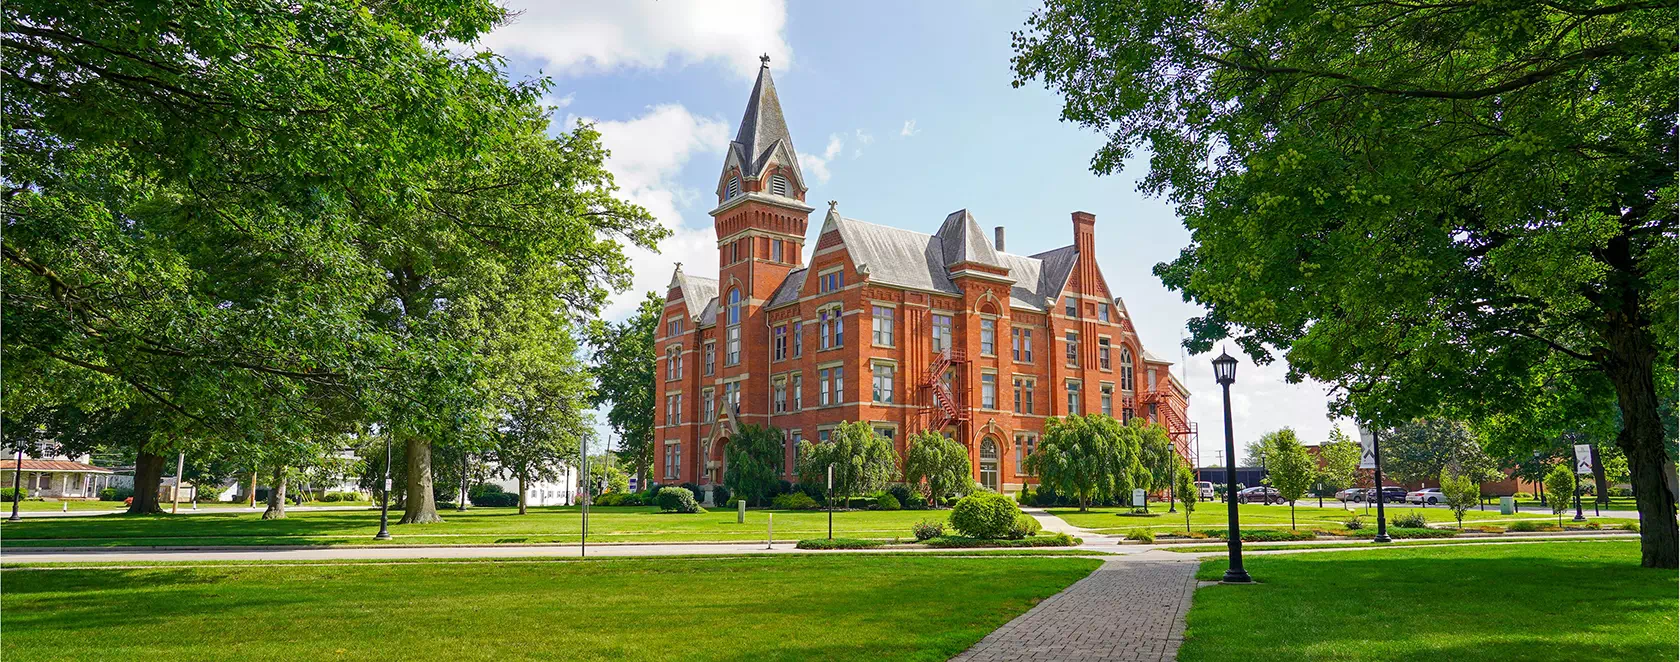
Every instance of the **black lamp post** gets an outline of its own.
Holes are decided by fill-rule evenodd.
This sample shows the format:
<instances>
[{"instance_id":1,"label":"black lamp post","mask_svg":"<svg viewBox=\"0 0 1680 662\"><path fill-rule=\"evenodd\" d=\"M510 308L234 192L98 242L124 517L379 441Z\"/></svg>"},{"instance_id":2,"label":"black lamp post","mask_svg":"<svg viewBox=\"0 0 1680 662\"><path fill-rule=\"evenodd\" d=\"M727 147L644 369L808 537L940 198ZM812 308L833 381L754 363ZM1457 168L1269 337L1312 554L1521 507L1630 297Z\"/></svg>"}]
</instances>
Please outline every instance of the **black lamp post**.
<instances>
[{"instance_id":1,"label":"black lamp post","mask_svg":"<svg viewBox=\"0 0 1680 662\"><path fill-rule=\"evenodd\" d=\"M23 448L21 444L17 447L16 456L16 463L14 466L14 477L12 501L12 509L8 521L13 522L21 521L19 506L21 499L21 479L23 455Z\"/></svg>"},{"instance_id":2,"label":"black lamp post","mask_svg":"<svg viewBox=\"0 0 1680 662\"><path fill-rule=\"evenodd\" d=\"M1374 461L1374 473L1376 488L1377 514L1377 534L1372 541L1376 543L1386 543L1391 542L1391 538L1387 535L1384 507L1386 496L1384 490L1381 463L1380 444L1380 433L1379 429L1371 428L1372 449Z\"/></svg>"},{"instance_id":3,"label":"black lamp post","mask_svg":"<svg viewBox=\"0 0 1680 662\"><path fill-rule=\"evenodd\" d=\"M1224 397L1224 417L1228 515L1228 536L1229 566L1222 579L1222 583L1251 583L1252 579L1243 568L1241 552L1242 545L1238 515L1237 484L1235 464L1234 439L1230 399L1230 386L1235 380L1237 360L1222 351L1221 355L1212 361L1217 383L1222 386Z\"/></svg>"},{"instance_id":4,"label":"black lamp post","mask_svg":"<svg viewBox=\"0 0 1680 662\"><path fill-rule=\"evenodd\" d=\"M379 540L388 540L392 538L388 530L389 492L391 488L391 445L389 433L387 434L385 444L386 454L383 481L382 504L380 523L380 528L374 539Z\"/></svg>"},{"instance_id":5,"label":"black lamp post","mask_svg":"<svg viewBox=\"0 0 1680 662\"><path fill-rule=\"evenodd\" d=\"M1574 502L1576 513L1572 521L1580 522L1587 520L1584 516L1580 495L1581 495L1580 480L1580 473L1572 471L1574 478Z\"/></svg>"},{"instance_id":6,"label":"black lamp post","mask_svg":"<svg viewBox=\"0 0 1680 662\"><path fill-rule=\"evenodd\" d=\"M468 464L469 460L467 451L463 448L462 474L459 501L456 509L459 513L467 511L468 491Z\"/></svg>"}]
</instances>

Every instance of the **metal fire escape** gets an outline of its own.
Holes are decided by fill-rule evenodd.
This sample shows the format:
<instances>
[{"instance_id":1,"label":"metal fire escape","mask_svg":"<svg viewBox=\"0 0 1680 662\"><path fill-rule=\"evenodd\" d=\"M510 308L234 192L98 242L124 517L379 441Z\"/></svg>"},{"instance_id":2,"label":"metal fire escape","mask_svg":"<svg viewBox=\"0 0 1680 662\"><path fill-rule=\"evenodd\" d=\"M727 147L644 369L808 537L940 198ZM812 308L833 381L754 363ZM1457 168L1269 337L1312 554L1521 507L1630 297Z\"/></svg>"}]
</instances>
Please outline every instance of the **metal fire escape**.
<instances>
[{"instance_id":1,"label":"metal fire escape","mask_svg":"<svg viewBox=\"0 0 1680 662\"><path fill-rule=\"evenodd\" d=\"M1164 380L1153 390L1145 390L1140 393L1139 402L1145 405L1153 405L1165 420L1168 431L1180 456L1194 463L1199 460L1192 453L1192 447L1198 445L1199 437L1198 423L1186 421L1170 403L1169 391L1163 389L1171 389L1170 381Z\"/></svg>"},{"instance_id":2,"label":"metal fire escape","mask_svg":"<svg viewBox=\"0 0 1680 662\"><path fill-rule=\"evenodd\" d=\"M950 425L971 420L971 400L968 393L968 382L966 372L968 361L963 350L947 347L932 361L922 379L919 390L919 416L922 429L940 431ZM949 372L953 378L948 383L945 377Z\"/></svg>"}]
</instances>

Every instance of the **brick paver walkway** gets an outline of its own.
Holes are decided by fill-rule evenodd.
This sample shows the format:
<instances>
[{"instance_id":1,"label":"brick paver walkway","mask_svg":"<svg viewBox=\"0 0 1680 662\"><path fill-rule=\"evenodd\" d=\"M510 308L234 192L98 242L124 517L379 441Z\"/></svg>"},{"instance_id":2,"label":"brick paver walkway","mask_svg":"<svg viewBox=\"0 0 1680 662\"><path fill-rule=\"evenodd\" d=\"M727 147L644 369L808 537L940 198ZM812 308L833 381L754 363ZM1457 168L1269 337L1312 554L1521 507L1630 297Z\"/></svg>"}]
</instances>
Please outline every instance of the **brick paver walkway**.
<instances>
[{"instance_id":1,"label":"brick paver walkway","mask_svg":"<svg viewBox=\"0 0 1680 662\"><path fill-rule=\"evenodd\" d=\"M1047 660L1164 661L1173 660L1183 639L1185 615L1196 587L1195 575L1200 559L1155 558L1153 554L1110 558L1096 571L985 637L953 660L968 662L989 662L1023 660Z\"/></svg>"}]
</instances>

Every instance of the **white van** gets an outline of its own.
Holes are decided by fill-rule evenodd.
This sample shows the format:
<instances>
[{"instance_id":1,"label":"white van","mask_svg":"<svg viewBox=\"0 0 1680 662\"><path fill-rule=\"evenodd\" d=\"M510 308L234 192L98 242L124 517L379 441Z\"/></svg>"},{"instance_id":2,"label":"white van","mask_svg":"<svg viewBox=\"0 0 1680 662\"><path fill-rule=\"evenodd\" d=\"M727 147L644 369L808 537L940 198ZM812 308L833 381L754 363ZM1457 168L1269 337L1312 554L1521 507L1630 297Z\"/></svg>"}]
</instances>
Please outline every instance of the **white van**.
<instances>
[{"instance_id":1,"label":"white van","mask_svg":"<svg viewBox=\"0 0 1680 662\"><path fill-rule=\"evenodd\" d=\"M1200 499L1206 501L1211 501L1215 499L1215 493L1213 485L1210 481L1196 481L1194 484L1198 490Z\"/></svg>"}]
</instances>

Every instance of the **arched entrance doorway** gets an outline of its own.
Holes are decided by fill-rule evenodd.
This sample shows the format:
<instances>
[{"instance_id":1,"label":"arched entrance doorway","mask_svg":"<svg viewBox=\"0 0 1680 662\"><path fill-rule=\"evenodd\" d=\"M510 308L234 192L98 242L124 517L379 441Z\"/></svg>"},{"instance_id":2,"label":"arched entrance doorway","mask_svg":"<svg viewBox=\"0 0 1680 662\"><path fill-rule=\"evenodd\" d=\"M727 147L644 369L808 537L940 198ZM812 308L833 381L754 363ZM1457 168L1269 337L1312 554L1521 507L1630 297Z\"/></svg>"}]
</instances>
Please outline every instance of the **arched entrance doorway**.
<instances>
[{"instance_id":1,"label":"arched entrance doorway","mask_svg":"<svg viewBox=\"0 0 1680 662\"><path fill-rule=\"evenodd\" d=\"M988 437L981 442L980 451L980 483L989 490L998 491L999 487L999 470L998 465L999 449L997 444L993 438Z\"/></svg>"}]
</instances>

